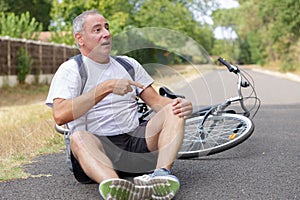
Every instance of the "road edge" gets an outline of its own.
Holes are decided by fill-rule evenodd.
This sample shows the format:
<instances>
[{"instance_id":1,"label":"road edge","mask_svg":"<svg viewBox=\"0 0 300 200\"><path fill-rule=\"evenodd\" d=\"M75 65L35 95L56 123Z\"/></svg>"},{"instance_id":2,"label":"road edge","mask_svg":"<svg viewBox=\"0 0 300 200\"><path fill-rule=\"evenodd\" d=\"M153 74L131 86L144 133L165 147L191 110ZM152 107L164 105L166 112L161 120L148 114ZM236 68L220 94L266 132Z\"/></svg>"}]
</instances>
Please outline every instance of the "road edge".
<instances>
[{"instance_id":1,"label":"road edge","mask_svg":"<svg viewBox=\"0 0 300 200\"><path fill-rule=\"evenodd\" d=\"M289 72L285 73L274 71L258 68L252 68L252 70L258 72L273 76L286 79L291 80L296 82L300 82L300 76L296 74L291 73Z\"/></svg>"}]
</instances>

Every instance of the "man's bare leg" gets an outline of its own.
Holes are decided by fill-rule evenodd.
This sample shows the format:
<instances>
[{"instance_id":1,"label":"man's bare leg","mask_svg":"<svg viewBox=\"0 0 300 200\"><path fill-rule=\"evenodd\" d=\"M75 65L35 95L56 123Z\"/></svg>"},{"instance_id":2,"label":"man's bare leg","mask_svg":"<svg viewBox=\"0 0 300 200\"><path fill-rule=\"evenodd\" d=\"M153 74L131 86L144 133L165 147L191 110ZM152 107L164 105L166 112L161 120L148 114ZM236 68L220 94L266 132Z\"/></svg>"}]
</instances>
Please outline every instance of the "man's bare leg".
<instances>
[{"instance_id":1,"label":"man's bare leg","mask_svg":"<svg viewBox=\"0 0 300 200\"><path fill-rule=\"evenodd\" d=\"M184 133L184 119L177 116L173 114L172 109L172 105L170 104L161 109L149 122L147 126L146 133L146 138L148 147L150 151L158 151L158 159L156 168L158 169L162 168L171 169L172 165L176 158L179 150L182 144Z\"/></svg>"},{"instance_id":2,"label":"man's bare leg","mask_svg":"<svg viewBox=\"0 0 300 200\"><path fill-rule=\"evenodd\" d=\"M74 156L77 159L87 176L98 183L102 182L104 180L112 178L118 178L118 176L114 170L112 164L110 160L106 155L99 139L95 136L85 131L81 131L77 132L74 132L71 137L71 149Z\"/></svg>"},{"instance_id":3,"label":"man's bare leg","mask_svg":"<svg viewBox=\"0 0 300 200\"><path fill-rule=\"evenodd\" d=\"M148 122L146 130L146 139L149 151L158 151L158 158L157 162L156 169L152 174L136 177L134 178L134 182L136 185L147 186L151 186L153 194L151 196L152 199L172 199L176 194L179 189L180 185L179 181L177 177L171 174L170 170L177 156L179 150L182 144L184 132L184 119L177 116L173 114L172 105L170 104L161 109L152 119Z\"/></svg>"}]
</instances>

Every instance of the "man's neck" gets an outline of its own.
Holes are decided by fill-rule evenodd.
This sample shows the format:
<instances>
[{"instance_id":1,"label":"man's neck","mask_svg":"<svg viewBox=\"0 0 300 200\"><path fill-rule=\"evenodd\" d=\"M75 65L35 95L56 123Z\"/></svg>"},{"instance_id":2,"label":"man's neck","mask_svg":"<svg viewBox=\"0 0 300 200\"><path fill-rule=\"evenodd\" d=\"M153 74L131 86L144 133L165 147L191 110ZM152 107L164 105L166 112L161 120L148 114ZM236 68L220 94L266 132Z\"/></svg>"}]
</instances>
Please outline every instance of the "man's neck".
<instances>
[{"instance_id":1,"label":"man's neck","mask_svg":"<svg viewBox=\"0 0 300 200\"><path fill-rule=\"evenodd\" d=\"M109 56L104 57L100 56L95 58L90 57L88 57L98 63L102 64L106 64L110 62L110 60Z\"/></svg>"},{"instance_id":2,"label":"man's neck","mask_svg":"<svg viewBox=\"0 0 300 200\"><path fill-rule=\"evenodd\" d=\"M93 54L89 53L91 54L86 54L82 52L82 56L83 55L96 62L102 64L106 64L110 62L110 58L109 55L104 55L106 56L102 55L97 55Z\"/></svg>"}]
</instances>

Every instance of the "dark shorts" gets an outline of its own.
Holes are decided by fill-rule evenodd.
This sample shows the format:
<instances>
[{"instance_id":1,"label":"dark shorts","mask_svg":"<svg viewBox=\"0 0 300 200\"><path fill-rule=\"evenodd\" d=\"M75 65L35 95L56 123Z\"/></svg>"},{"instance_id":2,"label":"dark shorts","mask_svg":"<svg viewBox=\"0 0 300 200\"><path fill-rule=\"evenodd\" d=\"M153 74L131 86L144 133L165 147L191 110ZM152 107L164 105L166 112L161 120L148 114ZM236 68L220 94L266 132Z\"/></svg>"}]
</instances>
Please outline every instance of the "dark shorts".
<instances>
[{"instance_id":1,"label":"dark shorts","mask_svg":"<svg viewBox=\"0 0 300 200\"><path fill-rule=\"evenodd\" d=\"M132 176L145 173L154 170L156 166L157 160L157 154L149 151L147 147L145 136L146 123L139 126L135 131L115 136L100 136L98 137L102 144L104 148L106 154L112 162L115 170L119 176ZM81 183L92 183L93 181L85 174L80 165L71 152L71 159L73 168L73 172L76 179Z\"/></svg>"}]
</instances>

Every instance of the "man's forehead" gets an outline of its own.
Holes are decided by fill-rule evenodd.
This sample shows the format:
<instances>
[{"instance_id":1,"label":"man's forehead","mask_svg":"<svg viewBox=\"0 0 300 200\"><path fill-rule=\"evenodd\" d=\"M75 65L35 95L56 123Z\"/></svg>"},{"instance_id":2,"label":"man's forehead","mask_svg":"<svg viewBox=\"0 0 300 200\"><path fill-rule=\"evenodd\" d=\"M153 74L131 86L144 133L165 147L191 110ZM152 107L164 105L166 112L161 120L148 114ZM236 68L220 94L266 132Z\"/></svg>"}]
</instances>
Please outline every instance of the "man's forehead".
<instances>
[{"instance_id":1,"label":"man's forehead","mask_svg":"<svg viewBox=\"0 0 300 200\"><path fill-rule=\"evenodd\" d=\"M98 14L90 14L92 15L88 15L85 20L85 23L90 26L94 26L98 24L106 24L107 22L107 21L102 15Z\"/></svg>"}]
</instances>

